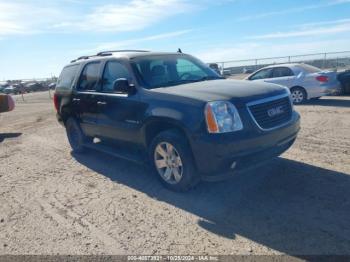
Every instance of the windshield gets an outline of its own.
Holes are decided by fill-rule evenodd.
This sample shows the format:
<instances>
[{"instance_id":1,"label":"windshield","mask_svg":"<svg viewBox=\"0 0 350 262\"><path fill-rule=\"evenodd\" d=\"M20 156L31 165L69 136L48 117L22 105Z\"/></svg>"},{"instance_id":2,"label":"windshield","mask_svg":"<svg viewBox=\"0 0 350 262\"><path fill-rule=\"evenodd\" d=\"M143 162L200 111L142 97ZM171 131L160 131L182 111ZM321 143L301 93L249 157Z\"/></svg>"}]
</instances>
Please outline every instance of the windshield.
<instances>
[{"instance_id":1,"label":"windshield","mask_svg":"<svg viewBox=\"0 0 350 262\"><path fill-rule=\"evenodd\" d=\"M211 80L223 78L220 76L206 65L193 57L179 54L180 55L161 55L137 57L132 60L132 64L135 72L144 87L148 89L177 85L186 83Z\"/></svg>"}]
</instances>

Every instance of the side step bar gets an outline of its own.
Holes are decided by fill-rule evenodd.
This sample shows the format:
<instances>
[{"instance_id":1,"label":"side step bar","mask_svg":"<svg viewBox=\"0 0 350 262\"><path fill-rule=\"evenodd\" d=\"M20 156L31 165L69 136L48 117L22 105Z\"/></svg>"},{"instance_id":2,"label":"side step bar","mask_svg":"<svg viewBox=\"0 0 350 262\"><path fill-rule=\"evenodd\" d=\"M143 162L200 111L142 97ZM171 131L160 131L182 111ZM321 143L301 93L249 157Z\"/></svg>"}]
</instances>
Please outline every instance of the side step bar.
<instances>
[{"instance_id":1,"label":"side step bar","mask_svg":"<svg viewBox=\"0 0 350 262\"><path fill-rule=\"evenodd\" d=\"M111 155L115 157L120 158L140 164L144 164L146 159L145 158L141 153L136 150L124 150L117 147L111 147L106 145L99 142L100 143L88 143L84 144L84 147L94 150L98 151Z\"/></svg>"}]
</instances>

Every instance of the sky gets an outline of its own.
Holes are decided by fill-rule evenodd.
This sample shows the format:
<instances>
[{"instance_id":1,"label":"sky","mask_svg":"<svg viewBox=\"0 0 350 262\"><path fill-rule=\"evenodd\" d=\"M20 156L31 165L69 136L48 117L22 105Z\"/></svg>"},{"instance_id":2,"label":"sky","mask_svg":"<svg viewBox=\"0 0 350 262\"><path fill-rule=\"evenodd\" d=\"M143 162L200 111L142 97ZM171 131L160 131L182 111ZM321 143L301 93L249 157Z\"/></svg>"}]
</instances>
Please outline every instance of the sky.
<instances>
[{"instance_id":1,"label":"sky","mask_svg":"<svg viewBox=\"0 0 350 262\"><path fill-rule=\"evenodd\" d=\"M121 49L137 49L157 51L175 51L180 47L183 52L191 54L206 62L214 62L265 57L294 55L323 52L350 51L350 0L173 0L21 0L0 0L0 80L48 77L59 74L63 66L79 56L95 54L99 51Z\"/></svg>"}]
</instances>

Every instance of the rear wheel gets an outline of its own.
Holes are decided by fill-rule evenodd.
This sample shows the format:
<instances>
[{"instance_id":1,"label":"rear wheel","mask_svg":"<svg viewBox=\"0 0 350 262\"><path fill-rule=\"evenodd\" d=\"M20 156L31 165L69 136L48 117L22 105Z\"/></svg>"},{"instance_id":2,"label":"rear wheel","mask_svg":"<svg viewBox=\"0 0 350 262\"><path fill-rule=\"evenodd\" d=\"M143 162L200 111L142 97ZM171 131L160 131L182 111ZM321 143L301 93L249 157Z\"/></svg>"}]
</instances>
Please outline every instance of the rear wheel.
<instances>
[{"instance_id":1,"label":"rear wheel","mask_svg":"<svg viewBox=\"0 0 350 262\"><path fill-rule=\"evenodd\" d=\"M307 96L306 92L303 88L299 87L295 87L291 89L291 97L294 104L300 104L305 102L307 98Z\"/></svg>"},{"instance_id":2,"label":"rear wheel","mask_svg":"<svg viewBox=\"0 0 350 262\"><path fill-rule=\"evenodd\" d=\"M66 123L66 131L68 139L68 140L73 151L73 152L78 153L82 153L84 150L84 143L85 143L87 139L85 135L83 133L77 121L73 118L69 118Z\"/></svg>"},{"instance_id":3,"label":"rear wheel","mask_svg":"<svg viewBox=\"0 0 350 262\"><path fill-rule=\"evenodd\" d=\"M200 180L195 168L193 159L189 144L187 142L186 138L180 133L175 130L163 131L155 137L152 142L150 148L150 157L152 164L162 183L168 188L175 191L187 191L196 185Z\"/></svg>"}]
</instances>

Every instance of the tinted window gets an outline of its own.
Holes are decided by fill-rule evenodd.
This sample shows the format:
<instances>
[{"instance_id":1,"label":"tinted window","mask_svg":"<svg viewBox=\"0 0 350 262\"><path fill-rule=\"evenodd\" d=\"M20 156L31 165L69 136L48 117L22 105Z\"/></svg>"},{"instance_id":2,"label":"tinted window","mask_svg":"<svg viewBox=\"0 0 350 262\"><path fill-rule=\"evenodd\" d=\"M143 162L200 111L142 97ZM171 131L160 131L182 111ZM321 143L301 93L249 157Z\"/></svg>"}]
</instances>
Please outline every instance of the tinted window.
<instances>
[{"instance_id":1,"label":"tinted window","mask_svg":"<svg viewBox=\"0 0 350 262\"><path fill-rule=\"evenodd\" d=\"M220 79L221 77L202 62L192 57L178 54L180 55L163 55L139 57L133 59L133 68L136 75L142 83L145 88L153 88L164 87L192 82L203 81L215 79Z\"/></svg>"},{"instance_id":2,"label":"tinted window","mask_svg":"<svg viewBox=\"0 0 350 262\"><path fill-rule=\"evenodd\" d=\"M305 64L301 64L297 66L301 67L304 70L308 72L309 73L314 73L321 72L322 70L316 67L309 65Z\"/></svg>"},{"instance_id":3,"label":"tinted window","mask_svg":"<svg viewBox=\"0 0 350 262\"><path fill-rule=\"evenodd\" d=\"M77 72L79 65L71 65L73 66L68 66L63 69L57 82L57 88L65 88L69 89L71 88Z\"/></svg>"},{"instance_id":4,"label":"tinted window","mask_svg":"<svg viewBox=\"0 0 350 262\"><path fill-rule=\"evenodd\" d=\"M267 68L269 69L263 69L259 71L252 76L251 75L250 80L255 80L262 79L271 78L272 74L272 68Z\"/></svg>"},{"instance_id":5,"label":"tinted window","mask_svg":"<svg viewBox=\"0 0 350 262\"><path fill-rule=\"evenodd\" d=\"M286 67L277 67L279 68L274 68L273 71L273 78L284 77L288 76L292 76L294 75L291 69Z\"/></svg>"},{"instance_id":6,"label":"tinted window","mask_svg":"<svg viewBox=\"0 0 350 262\"><path fill-rule=\"evenodd\" d=\"M98 62L93 62L95 63L90 63L85 66L80 78L78 89L81 90L96 90L97 83L99 79L100 65L102 63Z\"/></svg>"},{"instance_id":7,"label":"tinted window","mask_svg":"<svg viewBox=\"0 0 350 262\"><path fill-rule=\"evenodd\" d=\"M113 87L115 80L119 79L120 78L124 78L130 81L131 81L131 77L129 72L126 66L119 62L115 61L111 61L106 64L106 65L103 76L103 85L102 90L108 92L114 92Z\"/></svg>"}]
</instances>

